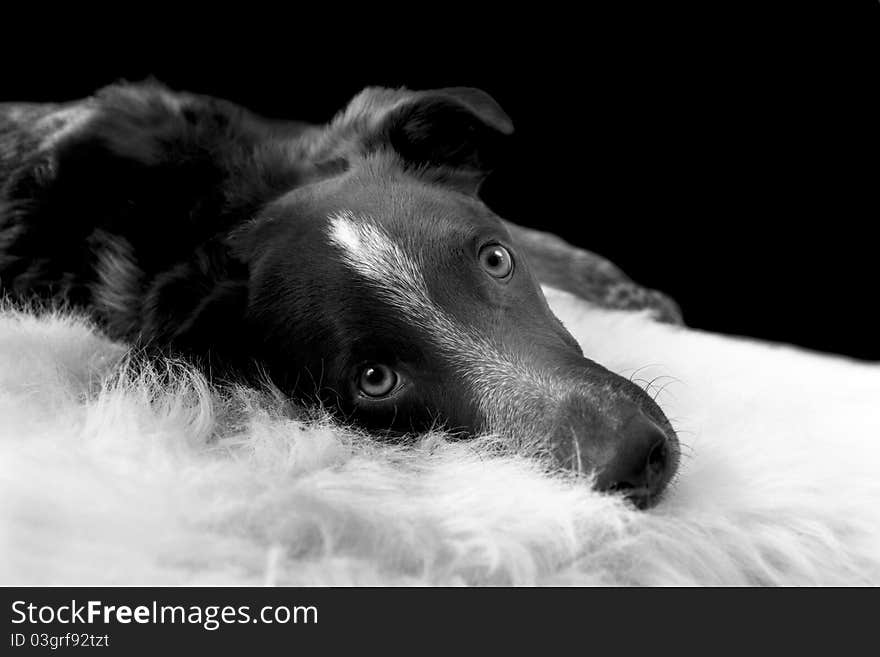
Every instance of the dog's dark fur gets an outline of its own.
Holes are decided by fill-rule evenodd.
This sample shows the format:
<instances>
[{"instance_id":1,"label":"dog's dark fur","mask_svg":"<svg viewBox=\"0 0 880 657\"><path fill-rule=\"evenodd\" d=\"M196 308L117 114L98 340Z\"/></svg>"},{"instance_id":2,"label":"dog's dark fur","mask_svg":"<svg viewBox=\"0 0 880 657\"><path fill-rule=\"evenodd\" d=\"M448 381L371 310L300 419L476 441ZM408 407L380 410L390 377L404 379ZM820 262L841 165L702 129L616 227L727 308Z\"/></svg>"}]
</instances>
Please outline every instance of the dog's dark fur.
<instances>
[{"instance_id":1,"label":"dog's dark fur","mask_svg":"<svg viewBox=\"0 0 880 657\"><path fill-rule=\"evenodd\" d=\"M645 463L644 447L662 443L662 462L649 484L612 472L604 485L640 489L633 499L644 505L655 499L676 468L678 445L664 415L642 390L586 359L547 306L535 280L557 285L608 307L652 307L661 319L678 320L676 307L661 295L637 287L609 263L548 235L516 227L495 217L476 197L480 182L504 153L512 122L489 96L472 88L423 91L367 89L327 127L265 120L223 100L171 92L155 83L109 87L90 99L65 105L0 105L0 286L9 295L59 298L90 310L113 337L188 355L213 368L247 374L263 368L283 390L301 399L315 398L366 428L407 432L440 423L456 431L529 431L551 435L550 448L562 463L613 471L621 459ZM344 249L345 230L365 231L390 259L395 253L416 264L431 321L400 310L402 301L365 273L384 277L383 266L353 263ZM362 363L392 363L407 384L386 399L366 399L351 383ZM480 244L503 244L513 255L515 269L509 280L493 281L476 264ZM519 370L546 384L547 396L510 381ZM482 348L495 360L470 365ZM437 338L445 321L454 327L450 338ZM488 399L503 410L487 415ZM469 355L455 353L456 340Z\"/></svg>"}]
</instances>

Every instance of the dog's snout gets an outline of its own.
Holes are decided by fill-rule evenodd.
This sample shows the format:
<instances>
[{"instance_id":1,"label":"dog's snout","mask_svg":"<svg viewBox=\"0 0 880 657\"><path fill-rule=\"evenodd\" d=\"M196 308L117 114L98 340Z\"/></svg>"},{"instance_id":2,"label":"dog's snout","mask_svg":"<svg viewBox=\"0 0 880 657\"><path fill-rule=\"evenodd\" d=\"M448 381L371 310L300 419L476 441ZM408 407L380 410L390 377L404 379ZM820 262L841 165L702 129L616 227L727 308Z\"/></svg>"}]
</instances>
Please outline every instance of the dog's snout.
<instances>
[{"instance_id":1,"label":"dog's snout","mask_svg":"<svg viewBox=\"0 0 880 657\"><path fill-rule=\"evenodd\" d=\"M652 409L650 398L640 399L637 391L624 397L620 396L597 407L595 400L583 395L572 395L564 406L553 439L553 456L558 466L593 473L594 487L599 491L622 494L638 508L645 509L657 503L678 468L679 458L679 443L676 435L666 421L660 409Z\"/></svg>"},{"instance_id":2,"label":"dog's snout","mask_svg":"<svg viewBox=\"0 0 880 657\"><path fill-rule=\"evenodd\" d=\"M674 473L676 448L671 437L641 412L637 412L621 429L614 446L611 458L597 470L596 487L599 490L622 493L639 508L643 509L652 506Z\"/></svg>"}]
</instances>

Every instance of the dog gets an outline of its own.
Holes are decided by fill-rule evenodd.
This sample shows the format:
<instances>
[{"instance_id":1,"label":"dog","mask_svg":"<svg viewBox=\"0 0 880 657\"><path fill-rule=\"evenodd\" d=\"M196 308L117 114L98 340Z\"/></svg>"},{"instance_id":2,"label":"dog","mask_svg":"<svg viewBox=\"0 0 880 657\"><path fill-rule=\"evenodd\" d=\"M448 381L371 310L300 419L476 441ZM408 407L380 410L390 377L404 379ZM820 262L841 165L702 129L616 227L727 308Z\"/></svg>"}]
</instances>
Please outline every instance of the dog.
<instances>
[{"instance_id":1,"label":"dog","mask_svg":"<svg viewBox=\"0 0 880 657\"><path fill-rule=\"evenodd\" d=\"M481 182L508 152L512 120L486 92L469 88L427 90L366 88L326 126L268 120L225 100L173 91L155 81L111 86L84 100L61 104L6 103L0 106L0 287L9 298L51 298L87 310L110 336L165 353L184 354L211 372L236 372L246 377L265 375L290 398L331 409L340 419L377 434L403 436L439 426L454 435L535 436L558 467L590 472L598 490L620 492L640 509L655 505L678 467L679 442L665 414L641 387L590 360L551 311L538 283L554 285L611 308L650 308L660 320L680 321L676 305L659 293L639 287L608 262L548 234L514 225L496 216L478 197Z\"/></svg>"}]
</instances>

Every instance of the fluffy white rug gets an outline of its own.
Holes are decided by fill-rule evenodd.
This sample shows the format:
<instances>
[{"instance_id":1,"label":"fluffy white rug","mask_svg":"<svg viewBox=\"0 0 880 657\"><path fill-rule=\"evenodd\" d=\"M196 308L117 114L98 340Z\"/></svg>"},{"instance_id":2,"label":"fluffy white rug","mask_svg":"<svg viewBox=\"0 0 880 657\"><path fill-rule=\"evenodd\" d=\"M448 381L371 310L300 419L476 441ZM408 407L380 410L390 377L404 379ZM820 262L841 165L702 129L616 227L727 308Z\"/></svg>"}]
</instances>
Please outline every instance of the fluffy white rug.
<instances>
[{"instance_id":1,"label":"fluffy white rug","mask_svg":"<svg viewBox=\"0 0 880 657\"><path fill-rule=\"evenodd\" d=\"M244 390L212 390L200 377L177 366L159 374L119 370L125 349L104 339L79 318L0 312L0 584L285 584L360 585L385 584L647 584L880 584L880 367L796 350L657 324L640 314L596 310L573 297L547 290L553 307L590 355L622 374L664 385L659 399L687 446L681 474L664 503L649 512L635 512L615 498L591 492L583 480L548 475L535 461L502 452L488 440L452 443L427 435L413 449L383 445L320 421L294 420L282 400Z\"/></svg>"}]
</instances>

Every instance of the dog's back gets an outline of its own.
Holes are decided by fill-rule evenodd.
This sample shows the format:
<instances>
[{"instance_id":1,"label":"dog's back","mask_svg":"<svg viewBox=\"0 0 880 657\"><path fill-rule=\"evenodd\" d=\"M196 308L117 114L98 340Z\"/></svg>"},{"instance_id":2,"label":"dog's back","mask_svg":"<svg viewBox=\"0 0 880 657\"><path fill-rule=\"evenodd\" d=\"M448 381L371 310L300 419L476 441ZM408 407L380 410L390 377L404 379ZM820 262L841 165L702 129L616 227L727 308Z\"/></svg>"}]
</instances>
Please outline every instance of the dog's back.
<instances>
[{"instance_id":1,"label":"dog's back","mask_svg":"<svg viewBox=\"0 0 880 657\"><path fill-rule=\"evenodd\" d=\"M0 281L4 290L16 296L38 296L89 308L114 337L170 344L216 282L235 278L229 274L241 265L222 243L230 231L253 215L258 201L281 193L298 183L296 162L277 150L281 133L289 139L305 126L261 123L236 105L199 96L172 94L157 84L110 87L90 99L67 105L6 105L0 112ZM266 189L282 179L279 190Z\"/></svg>"}]
</instances>

